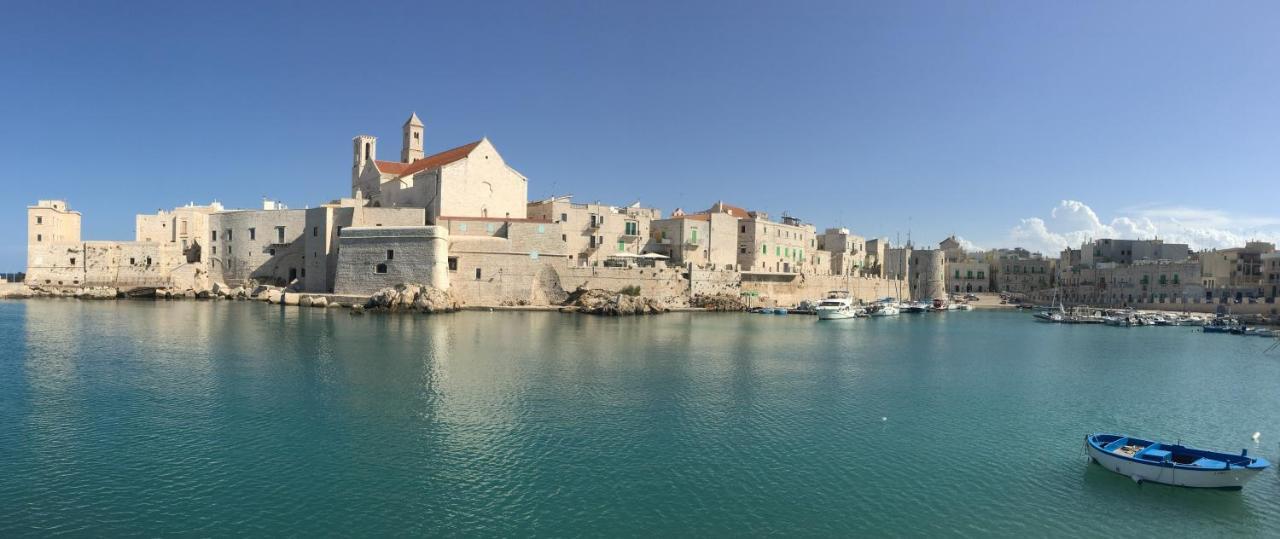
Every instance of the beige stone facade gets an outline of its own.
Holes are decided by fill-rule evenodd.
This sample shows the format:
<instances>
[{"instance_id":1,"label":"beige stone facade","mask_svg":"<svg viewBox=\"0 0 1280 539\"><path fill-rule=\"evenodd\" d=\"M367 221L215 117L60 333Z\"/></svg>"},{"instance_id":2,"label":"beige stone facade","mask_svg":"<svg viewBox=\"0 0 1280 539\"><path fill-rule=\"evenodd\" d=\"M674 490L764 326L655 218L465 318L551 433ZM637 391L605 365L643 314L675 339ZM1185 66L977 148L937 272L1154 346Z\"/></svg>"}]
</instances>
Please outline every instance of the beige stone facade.
<instances>
[{"instance_id":1,"label":"beige stone facade","mask_svg":"<svg viewBox=\"0 0 1280 539\"><path fill-rule=\"evenodd\" d=\"M651 222L651 231L646 249L668 256L668 265L711 270L732 270L737 268L739 257L737 253L738 243L738 218L730 214L721 212L711 213L685 214L677 210L671 218L655 220Z\"/></svg>"},{"instance_id":2,"label":"beige stone facade","mask_svg":"<svg viewBox=\"0 0 1280 539\"><path fill-rule=\"evenodd\" d=\"M907 248L909 253L906 269L909 275L908 280L912 300L925 301L947 297L946 278L946 253L941 250L916 250Z\"/></svg>"},{"instance_id":3,"label":"beige stone facade","mask_svg":"<svg viewBox=\"0 0 1280 539\"><path fill-rule=\"evenodd\" d=\"M817 243L817 250L825 254L829 264L825 273L833 275L868 275L872 274L869 267L868 258L878 267L878 255L868 256L867 241L863 237L853 234L846 228L829 228L816 237ZM875 247L882 248L881 244ZM874 275L879 275L877 270Z\"/></svg>"},{"instance_id":4,"label":"beige stone facade","mask_svg":"<svg viewBox=\"0 0 1280 539\"><path fill-rule=\"evenodd\" d=\"M382 161L377 159L377 138L366 135L357 136L353 141L352 170L352 197L369 201L369 205L384 207L417 207L426 209L429 223L446 216L524 219L527 215L527 178L508 165L490 141L486 138L421 158L423 129L415 114L404 126L404 148L401 153L401 161Z\"/></svg>"},{"instance_id":5,"label":"beige stone facade","mask_svg":"<svg viewBox=\"0 0 1280 539\"><path fill-rule=\"evenodd\" d=\"M1020 294L1028 294L1054 287L1057 283L1057 274L1055 260L1043 258L1024 258L1011 256L998 259L993 262L996 276L996 291Z\"/></svg>"},{"instance_id":6,"label":"beige stone facade","mask_svg":"<svg viewBox=\"0 0 1280 539\"><path fill-rule=\"evenodd\" d=\"M81 239L81 212L71 210L63 200L39 200L36 205L27 207L27 222L28 268L39 264L34 258L43 256L50 252L48 247L57 244L70 244L79 243Z\"/></svg>"},{"instance_id":7,"label":"beige stone facade","mask_svg":"<svg viewBox=\"0 0 1280 539\"><path fill-rule=\"evenodd\" d=\"M639 255L645 252L650 242L652 221L661 219L661 210L642 207L637 204L623 207L594 203L574 203L571 196L562 196L529 203L527 213L529 219L545 221L558 224L568 251L571 265L584 266L601 266L620 253Z\"/></svg>"},{"instance_id":8,"label":"beige stone facade","mask_svg":"<svg viewBox=\"0 0 1280 539\"><path fill-rule=\"evenodd\" d=\"M957 261L946 261L946 286L948 291L953 294L980 293L991 292L990 265L985 261L968 259Z\"/></svg>"},{"instance_id":9,"label":"beige stone facade","mask_svg":"<svg viewBox=\"0 0 1280 539\"><path fill-rule=\"evenodd\" d=\"M782 223L769 220L767 214L751 211L747 217L738 221L738 264L742 271L756 272L830 274L830 255L818 250L815 227L786 216Z\"/></svg>"}]
</instances>

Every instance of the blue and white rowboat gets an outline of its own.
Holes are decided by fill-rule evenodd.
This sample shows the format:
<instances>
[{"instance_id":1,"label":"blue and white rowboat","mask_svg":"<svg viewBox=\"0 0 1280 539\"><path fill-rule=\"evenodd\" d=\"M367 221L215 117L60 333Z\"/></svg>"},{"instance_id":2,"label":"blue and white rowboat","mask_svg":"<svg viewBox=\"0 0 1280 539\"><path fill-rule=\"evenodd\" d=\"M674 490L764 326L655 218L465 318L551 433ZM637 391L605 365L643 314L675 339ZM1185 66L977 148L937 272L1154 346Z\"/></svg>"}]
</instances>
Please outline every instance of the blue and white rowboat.
<instances>
[{"instance_id":1,"label":"blue and white rowboat","mask_svg":"<svg viewBox=\"0 0 1280 539\"><path fill-rule=\"evenodd\" d=\"M1147 481L1177 486L1237 490L1242 488L1247 481L1268 467L1269 463L1265 458L1247 457L1247 450L1242 450L1239 455L1189 448L1179 445L1161 443L1113 434L1094 434L1086 436L1086 440L1091 459L1106 469L1131 478L1138 482Z\"/></svg>"}]
</instances>

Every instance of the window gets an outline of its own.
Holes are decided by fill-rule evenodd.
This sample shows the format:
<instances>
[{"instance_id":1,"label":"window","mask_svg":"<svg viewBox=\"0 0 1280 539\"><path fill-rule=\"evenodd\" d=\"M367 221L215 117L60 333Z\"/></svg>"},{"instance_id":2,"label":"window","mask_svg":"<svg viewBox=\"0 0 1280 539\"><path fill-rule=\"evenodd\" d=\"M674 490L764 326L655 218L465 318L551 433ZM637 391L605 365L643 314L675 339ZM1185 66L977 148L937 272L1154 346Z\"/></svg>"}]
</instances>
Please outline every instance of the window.
<instances>
[{"instance_id":1,"label":"window","mask_svg":"<svg viewBox=\"0 0 1280 539\"><path fill-rule=\"evenodd\" d=\"M743 226L740 226L740 233L741 233L745 234L745 225L741 225Z\"/></svg>"},{"instance_id":2,"label":"window","mask_svg":"<svg viewBox=\"0 0 1280 539\"><path fill-rule=\"evenodd\" d=\"M696 244L697 242L698 244L698 230L697 228L693 228L692 230L691 228L691 242Z\"/></svg>"},{"instance_id":3,"label":"window","mask_svg":"<svg viewBox=\"0 0 1280 539\"><path fill-rule=\"evenodd\" d=\"M306 270L304 266L300 271L300 276L303 278L307 277L306 276Z\"/></svg>"},{"instance_id":4,"label":"window","mask_svg":"<svg viewBox=\"0 0 1280 539\"><path fill-rule=\"evenodd\" d=\"M211 241L217 241L217 231L215 230L213 231L211 231Z\"/></svg>"},{"instance_id":5,"label":"window","mask_svg":"<svg viewBox=\"0 0 1280 539\"><path fill-rule=\"evenodd\" d=\"M448 257L448 271L457 271L458 267L458 257L454 256L455 257Z\"/></svg>"},{"instance_id":6,"label":"window","mask_svg":"<svg viewBox=\"0 0 1280 539\"><path fill-rule=\"evenodd\" d=\"M70 265L74 266L75 264L76 266L76 258L70 258Z\"/></svg>"},{"instance_id":7,"label":"window","mask_svg":"<svg viewBox=\"0 0 1280 539\"><path fill-rule=\"evenodd\" d=\"M269 249L268 252L270 256L274 256L276 253L275 249Z\"/></svg>"},{"instance_id":8,"label":"window","mask_svg":"<svg viewBox=\"0 0 1280 539\"><path fill-rule=\"evenodd\" d=\"M560 216L560 221L563 222L567 222L567 213L561 213Z\"/></svg>"},{"instance_id":9,"label":"window","mask_svg":"<svg viewBox=\"0 0 1280 539\"><path fill-rule=\"evenodd\" d=\"M146 266L150 266L152 264L152 260L151 257L146 257L145 262Z\"/></svg>"},{"instance_id":10,"label":"window","mask_svg":"<svg viewBox=\"0 0 1280 539\"><path fill-rule=\"evenodd\" d=\"M254 228L248 228L249 238L251 241L256 240L256 229Z\"/></svg>"},{"instance_id":11,"label":"window","mask_svg":"<svg viewBox=\"0 0 1280 539\"><path fill-rule=\"evenodd\" d=\"M216 255L217 253L217 247L215 246L211 246L211 254Z\"/></svg>"},{"instance_id":12,"label":"window","mask_svg":"<svg viewBox=\"0 0 1280 539\"><path fill-rule=\"evenodd\" d=\"M37 234L37 242L42 242L42 236L41 234Z\"/></svg>"},{"instance_id":13,"label":"window","mask_svg":"<svg viewBox=\"0 0 1280 539\"><path fill-rule=\"evenodd\" d=\"M562 241L568 242L567 241L567 234L562 234Z\"/></svg>"},{"instance_id":14,"label":"window","mask_svg":"<svg viewBox=\"0 0 1280 539\"><path fill-rule=\"evenodd\" d=\"M136 263L134 258L130 258L129 260L129 264L131 265L135 265Z\"/></svg>"},{"instance_id":15,"label":"window","mask_svg":"<svg viewBox=\"0 0 1280 539\"><path fill-rule=\"evenodd\" d=\"M394 258L394 250L387 250L386 253L386 259L389 260L393 260Z\"/></svg>"},{"instance_id":16,"label":"window","mask_svg":"<svg viewBox=\"0 0 1280 539\"><path fill-rule=\"evenodd\" d=\"M387 274L387 265L384 263L380 263L375 266L375 273L380 274Z\"/></svg>"},{"instance_id":17,"label":"window","mask_svg":"<svg viewBox=\"0 0 1280 539\"><path fill-rule=\"evenodd\" d=\"M225 232L225 241L230 242L232 241L232 230L228 228Z\"/></svg>"},{"instance_id":18,"label":"window","mask_svg":"<svg viewBox=\"0 0 1280 539\"><path fill-rule=\"evenodd\" d=\"M768 251L767 246L767 244L762 244L762 254L767 255Z\"/></svg>"},{"instance_id":19,"label":"window","mask_svg":"<svg viewBox=\"0 0 1280 539\"><path fill-rule=\"evenodd\" d=\"M626 235L637 236L639 235L638 230L638 221L626 221L624 225L624 230Z\"/></svg>"},{"instance_id":20,"label":"window","mask_svg":"<svg viewBox=\"0 0 1280 539\"><path fill-rule=\"evenodd\" d=\"M476 280L480 280L482 275L481 268L476 268L475 273L475 278Z\"/></svg>"},{"instance_id":21,"label":"window","mask_svg":"<svg viewBox=\"0 0 1280 539\"><path fill-rule=\"evenodd\" d=\"M37 216L36 219L36 224L38 225L43 224L43 219L41 216Z\"/></svg>"},{"instance_id":22,"label":"window","mask_svg":"<svg viewBox=\"0 0 1280 539\"><path fill-rule=\"evenodd\" d=\"M539 224L537 227L537 234L541 234L545 233L545 225Z\"/></svg>"},{"instance_id":23,"label":"window","mask_svg":"<svg viewBox=\"0 0 1280 539\"><path fill-rule=\"evenodd\" d=\"M740 254L745 254L746 252L746 248L744 247L740 247Z\"/></svg>"},{"instance_id":24,"label":"window","mask_svg":"<svg viewBox=\"0 0 1280 539\"><path fill-rule=\"evenodd\" d=\"M277 236L277 243L282 244L285 242L284 237L285 239L285 226L278 226L274 228L276 228Z\"/></svg>"},{"instance_id":25,"label":"window","mask_svg":"<svg viewBox=\"0 0 1280 539\"><path fill-rule=\"evenodd\" d=\"M464 232L467 231L467 224L465 223L458 223L458 228L460 232Z\"/></svg>"},{"instance_id":26,"label":"window","mask_svg":"<svg viewBox=\"0 0 1280 539\"><path fill-rule=\"evenodd\" d=\"M487 223L486 226L486 232L491 233L495 232L495 225L492 223Z\"/></svg>"},{"instance_id":27,"label":"window","mask_svg":"<svg viewBox=\"0 0 1280 539\"><path fill-rule=\"evenodd\" d=\"M318 237L318 227L314 226L313 227L312 233L313 237Z\"/></svg>"},{"instance_id":28,"label":"window","mask_svg":"<svg viewBox=\"0 0 1280 539\"><path fill-rule=\"evenodd\" d=\"M624 241L620 240L619 240L617 245L619 253L625 250L625 245Z\"/></svg>"}]
</instances>

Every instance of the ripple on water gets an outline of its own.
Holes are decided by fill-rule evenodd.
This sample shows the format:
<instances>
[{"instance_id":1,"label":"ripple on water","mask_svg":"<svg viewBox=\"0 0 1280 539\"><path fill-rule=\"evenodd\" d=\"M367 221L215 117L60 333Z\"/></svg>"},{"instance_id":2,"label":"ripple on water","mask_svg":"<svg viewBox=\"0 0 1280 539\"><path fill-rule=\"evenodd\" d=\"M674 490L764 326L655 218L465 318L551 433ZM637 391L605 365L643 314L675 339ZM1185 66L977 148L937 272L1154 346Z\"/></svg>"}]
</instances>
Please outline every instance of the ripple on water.
<instances>
[{"instance_id":1,"label":"ripple on water","mask_svg":"<svg viewBox=\"0 0 1280 539\"><path fill-rule=\"evenodd\" d=\"M540 313L470 313L433 317L350 317L324 310L286 310L254 303L34 302L0 304L0 367L0 535L388 535L392 534L545 535L1077 536L1108 528L1176 535L1265 535L1280 526L1280 484L1269 471L1240 493L1202 492L1134 483L1085 462L1079 442L1090 430L1122 431L1275 457L1274 447L1246 441L1251 432L1280 433L1280 393L1273 391L1280 361L1259 355L1264 342L1167 328L1134 329L1057 327L1032 323L1019 314L975 312L819 325L809 318L685 314L618 320Z\"/></svg>"}]
</instances>

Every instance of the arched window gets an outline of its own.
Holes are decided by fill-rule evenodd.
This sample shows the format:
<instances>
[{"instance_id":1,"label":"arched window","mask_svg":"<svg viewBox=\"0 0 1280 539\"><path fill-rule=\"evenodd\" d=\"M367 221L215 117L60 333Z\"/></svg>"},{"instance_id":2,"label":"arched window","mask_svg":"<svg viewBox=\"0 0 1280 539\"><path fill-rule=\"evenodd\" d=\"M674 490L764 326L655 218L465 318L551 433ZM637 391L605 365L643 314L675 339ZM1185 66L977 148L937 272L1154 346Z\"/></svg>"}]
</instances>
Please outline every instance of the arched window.
<instances>
[{"instance_id":1,"label":"arched window","mask_svg":"<svg viewBox=\"0 0 1280 539\"><path fill-rule=\"evenodd\" d=\"M364 146L364 153L365 161L367 162L371 159L370 155L371 145L370 143L366 142Z\"/></svg>"}]
</instances>

